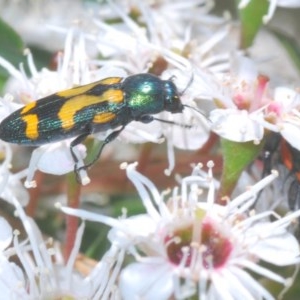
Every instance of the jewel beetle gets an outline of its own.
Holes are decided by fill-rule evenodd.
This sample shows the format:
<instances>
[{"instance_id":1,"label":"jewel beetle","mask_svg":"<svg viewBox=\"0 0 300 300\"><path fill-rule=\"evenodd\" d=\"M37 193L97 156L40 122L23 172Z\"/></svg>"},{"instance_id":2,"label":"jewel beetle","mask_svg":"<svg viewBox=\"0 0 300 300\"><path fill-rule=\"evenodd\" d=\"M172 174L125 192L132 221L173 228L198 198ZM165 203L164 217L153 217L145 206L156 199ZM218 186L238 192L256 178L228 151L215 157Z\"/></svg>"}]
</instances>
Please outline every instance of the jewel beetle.
<instances>
[{"instance_id":1,"label":"jewel beetle","mask_svg":"<svg viewBox=\"0 0 300 300\"><path fill-rule=\"evenodd\" d=\"M141 73L124 78L120 77L111 77L89 84L58 92L28 104L14 112L3 120L0 125L0 139L6 142L29 146L37 146L74 137L70 145L70 149L74 162L74 171L79 179L79 170L89 168L99 158L104 147L118 136L131 121L138 121L146 124L156 120L168 123L172 123L165 120L157 119L152 115L165 111L173 113L182 113L184 106L181 102L181 94L172 80L163 80L156 76L148 73ZM93 160L83 166L78 167L78 159L74 152L74 147L84 141L87 136L91 134L108 130L109 129L116 129L106 137Z\"/></svg>"}]
</instances>

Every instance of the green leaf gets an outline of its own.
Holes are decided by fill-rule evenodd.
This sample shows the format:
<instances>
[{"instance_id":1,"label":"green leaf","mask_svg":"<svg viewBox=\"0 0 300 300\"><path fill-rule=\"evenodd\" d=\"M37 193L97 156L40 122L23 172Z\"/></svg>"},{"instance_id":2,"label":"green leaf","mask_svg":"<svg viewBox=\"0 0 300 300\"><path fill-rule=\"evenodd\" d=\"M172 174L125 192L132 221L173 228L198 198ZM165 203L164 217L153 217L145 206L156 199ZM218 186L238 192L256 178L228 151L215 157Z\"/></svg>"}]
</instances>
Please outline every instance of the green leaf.
<instances>
[{"instance_id":1,"label":"green leaf","mask_svg":"<svg viewBox=\"0 0 300 300\"><path fill-rule=\"evenodd\" d=\"M2 91L5 84L7 80L7 76L3 74L2 75L0 70L0 91Z\"/></svg>"},{"instance_id":2,"label":"green leaf","mask_svg":"<svg viewBox=\"0 0 300 300\"><path fill-rule=\"evenodd\" d=\"M238 9L238 11L241 23L241 27L240 46L241 49L245 49L251 46L260 28L263 23L263 16L267 14L268 10L269 4L268 0L252 0L246 7L242 9ZM236 0L238 6L241 0Z\"/></svg>"},{"instance_id":3,"label":"green leaf","mask_svg":"<svg viewBox=\"0 0 300 300\"><path fill-rule=\"evenodd\" d=\"M220 197L230 196L241 174L250 163L255 159L262 149L263 143L257 145L252 142L254 141L241 143L231 141L223 139L221 139L221 145L223 156L223 171L221 181L221 187L219 193Z\"/></svg>"},{"instance_id":4,"label":"green leaf","mask_svg":"<svg viewBox=\"0 0 300 300\"><path fill-rule=\"evenodd\" d=\"M15 32L13 28L12 28L0 18L0 56L1 56L12 64L16 66L21 62L24 58L23 52L24 46L23 42L20 36ZM3 75L7 76L8 75L7 71L0 67L0 76Z\"/></svg>"}]
</instances>

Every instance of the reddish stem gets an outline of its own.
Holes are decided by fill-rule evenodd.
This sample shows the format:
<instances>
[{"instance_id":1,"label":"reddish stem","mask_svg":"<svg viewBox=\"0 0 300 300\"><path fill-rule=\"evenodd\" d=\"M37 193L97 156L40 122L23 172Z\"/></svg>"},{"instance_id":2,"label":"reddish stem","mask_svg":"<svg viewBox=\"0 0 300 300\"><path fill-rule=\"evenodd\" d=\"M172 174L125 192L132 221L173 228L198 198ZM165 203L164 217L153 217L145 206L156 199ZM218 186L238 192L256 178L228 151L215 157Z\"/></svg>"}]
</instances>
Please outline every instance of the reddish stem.
<instances>
[{"instance_id":1,"label":"reddish stem","mask_svg":"<svg viewBox=\"0 0 300 300\"><path fill-rule=\"evenodd\" d=\"M29 189L30 200L26 208L26 212L28 216L33 217L35 216L35 213L37 209L39 199L42 191L41 192L41 188L42 182L43 182L46 174L39 171L37 171L35 177L36 184L36 188L33 188Z\"/></svg>"},{"instance_id":2,"label":"reddish stem","mask_svg":"<svg viewBox=\"0 0 300 300\"><path fill-rule=\"evenodd\" d=\"M79 221L77 217L66 215L66 235L64 251L64 255L65 261L67 261L69 257L74 246L76 235L77 230ZM77 182L73 173L67 175L67 202L69 207L74 208L78 208L79 206L81 189L81 185L77 183Z\"/></svg>"}]
</instances>

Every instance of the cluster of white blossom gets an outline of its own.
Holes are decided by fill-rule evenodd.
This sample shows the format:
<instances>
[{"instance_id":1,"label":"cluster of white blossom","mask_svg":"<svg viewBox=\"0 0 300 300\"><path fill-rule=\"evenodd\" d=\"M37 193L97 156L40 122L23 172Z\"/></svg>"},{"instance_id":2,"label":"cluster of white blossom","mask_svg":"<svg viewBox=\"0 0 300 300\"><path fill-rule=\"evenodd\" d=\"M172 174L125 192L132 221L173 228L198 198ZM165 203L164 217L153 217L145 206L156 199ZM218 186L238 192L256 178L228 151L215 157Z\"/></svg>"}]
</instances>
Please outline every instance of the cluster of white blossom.
<instances>
[{"instance_id":1,"label":"cluster of white blossom","mask_svg":"<svg viewBox=\"0 0 300 300\"><path fill-rule=\"evenodd\" d=\"M273 171L261 180L253 183L253 175L245 184L246 172L242 175L235 192L241 194L222 205L217 201L216 192L221 184L212 174L213 162L207 164L207 173L198 165L194 167L191 175L180 179L179 186L170 192L160 193L151 181L136 171L134 164L124 166L128 175L138 192L147 213L133 217L123 216L117 219L77 209L59 206L64 213L79 217L84 220L78 230L74 248L67 262L63 261L61 253L53 241L44 241L41 233L33 219L26 215L23 208L28 202L29 196L21 181L25 178L25 187L35 187L34 177L36 170L55 175L66 174L74 170L74 160L70 151L71 139L43 145L33 151L28 168L18 173L11 173L15 149L9 144L0 140L0 149L4 159L0 166L0 197L13 205L24 226L28 238L21 242L17 232L1 217L0 286L4 299L162 299L272 299L276 298L252 276L267 278L283 285L282 294L292 285L295 274L286 279L260 263L266 262L280 267L294 265L296 274L299 261L299 243L288 227L300 216L300 211L296 210L283 217L268 209L252 211L262 190L277 178L278 173ZM300 94L294 86L277 83L285 74L262 74L262 63L267 53L250 58L238 46L234 21L227 17L219 17L211 13L213 2L208 0L145 1L121 0L97 2L87 1L69 1L36 1L29 4L30 10L24 14L27 6L19 1L7 2L3 0L0 4L3 8L2 17L16 29L27 42L42 45L51 51L63 48L58 54L55 71L45 67L40 70L36 67L33 55L26 49L28 73L21 64L18 68L0 56L0 64L11 74L0 101L0 121L24 105L59 91L111 77L125 77L139 73L152 73L164 80L172 80L178 89L184 109L182 113L174 114L163 112L154 117L167 122L155 120L148 124L136 121L130 122L118 137L123 143L167 142L168 167L166 173L170 174L176 162L175 149L192 150L200 149L209 139L212 133L223 139L238 143L263 144L272 131L296 150L300 150ZM74 263L80 247L86 221L101 222L111 227L108 238L112 245L87 277L75 272ZM269 10L263 18L264 24L270 21L277 6L300 7L300 1L269 0ZM83 165L87 155L86 146L81 144L75 147L79 165ZM94 133L93 138L103 140L114 131L110 129L104 132ZM87 171L83 168L78 175L84 185L90 182ZM245 9L252 2L241 0L238 9ZM267 189L268 201L278 196ZM260 174L262 169L253 164L253 173ZM21 267L10 260L14 255L18 257ZM126 255L131 257L132 263L125 265Z\"/></svg>"}]
</instances>

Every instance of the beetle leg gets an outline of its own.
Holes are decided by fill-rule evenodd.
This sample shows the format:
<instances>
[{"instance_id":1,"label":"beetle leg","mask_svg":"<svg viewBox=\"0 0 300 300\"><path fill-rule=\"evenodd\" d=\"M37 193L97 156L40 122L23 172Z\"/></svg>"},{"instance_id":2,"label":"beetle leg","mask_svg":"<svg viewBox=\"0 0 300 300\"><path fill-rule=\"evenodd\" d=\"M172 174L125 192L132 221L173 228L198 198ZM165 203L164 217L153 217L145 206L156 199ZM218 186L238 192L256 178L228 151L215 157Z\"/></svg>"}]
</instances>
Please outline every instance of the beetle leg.
<instances>
[{"instance_id":1,"label":"beetle leg","mask_svg":"<svg viewBox=\"0 0 300 300\"><path fill-rule=\"evenodd\" d=\"M75 171L77 178L80 171L81 170L85 170L92 166L99 158L105 146L106 145L111 142L118 137L119 134L124 130L125 126L124 124L119 130L114 131L107 136L104 140L98 151L98 152L92 161L78 168L76 163L75 166ZM82 135L75 139L73 142L79 140L79 142L83 139L79 139L84 136ZM78 161L77 157L76 158Z\"/></svg>"},{"instance_id":2,"label":"beetle leg","mask_svg":"<svg viewBox=\"0 0 300 300\"><path fill-rule=\"evenodd\" d=\"M89 134L90 136L90 132L87 132L83 134L78 136L78 137L73 140L70 144L70 151L75 164L75 171L76 169L76 164L78 163L78 159L75 153L73 148L81 143L86 139Z\"/></svg>"},{"instance_id":3,"label":"beetle leg","mask_svg":"<svg viewBox=\"0 0 300 300\"><path fill-rule=\"evenodd\" d=\"M77 165L79 160L74 151L74 147L78 145L84 141L87 137L87 136L91 134L91 130L87 130L86 132L80 135L76 138L70 143L70 149L71 155L74 161L74 171L76 178L77 182L81 182L79 174L79 169Z\"/></svg>"}]
</instances>

